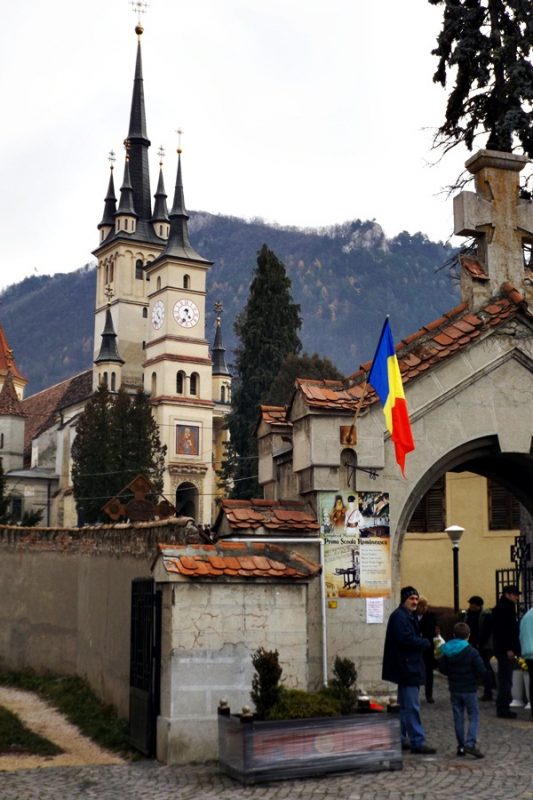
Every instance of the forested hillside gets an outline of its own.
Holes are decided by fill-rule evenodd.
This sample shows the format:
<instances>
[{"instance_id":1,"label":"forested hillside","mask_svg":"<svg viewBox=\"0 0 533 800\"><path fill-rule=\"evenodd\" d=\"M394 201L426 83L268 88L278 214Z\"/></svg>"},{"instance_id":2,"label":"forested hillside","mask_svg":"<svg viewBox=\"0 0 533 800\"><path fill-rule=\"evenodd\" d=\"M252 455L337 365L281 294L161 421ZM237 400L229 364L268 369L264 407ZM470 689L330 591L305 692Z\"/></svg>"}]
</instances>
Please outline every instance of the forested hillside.
<instances>
[{"instance_id":1,"label":"forested hillside","mask_svg":"<svg viewBox=\"0 0 533 800\"><path fill-rule=\"evenodd\" d=\"M301 337L305 350L327 356L346 374L355 371L361 362L373 354L384 317L389 313L396 338L401 338L456 304L459 290L447 269L439 269L452 253L449 247L429 241L424 235L403 233L392 239L386 239L378 223L356 221L318 230L276 227L258 220L248 221L200 212L191 214L190 229L192 243L200 254L215 262L208 275L208 340L214 336L212 304L219 299L224 305L223 329L229 364L234 343L233 320L245 304L258 250L264 242L284 261L291 279L294 301L301 304L303 323ZM9 287L2 294L1 321L20 369L30 381L28 395L91 366L95 280L95 266L87 265L73 273L31 277Z\"/></svg>"}]
</instances>

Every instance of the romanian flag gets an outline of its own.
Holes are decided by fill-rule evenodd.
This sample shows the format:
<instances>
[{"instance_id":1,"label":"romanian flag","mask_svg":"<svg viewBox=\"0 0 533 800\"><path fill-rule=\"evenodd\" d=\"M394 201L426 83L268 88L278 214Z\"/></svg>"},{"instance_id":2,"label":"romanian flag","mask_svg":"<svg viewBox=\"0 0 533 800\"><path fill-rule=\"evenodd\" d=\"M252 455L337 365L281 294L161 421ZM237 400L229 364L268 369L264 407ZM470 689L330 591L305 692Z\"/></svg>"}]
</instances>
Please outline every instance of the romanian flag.
<instances>
[{"instance_id":1,"label":"romanian flag","mask_svg":"<svg viewBox=\"0 0 533 800\"><path fill-rule=\"evenodd\" d=\"M395 352L393 339L388 317L386 318L369 374L368 380L378 395L382 404L387 426L395 446L395 453L397 462L404 477L405 455L415 449L398 361Z\"/></svg>"}]
</instances>

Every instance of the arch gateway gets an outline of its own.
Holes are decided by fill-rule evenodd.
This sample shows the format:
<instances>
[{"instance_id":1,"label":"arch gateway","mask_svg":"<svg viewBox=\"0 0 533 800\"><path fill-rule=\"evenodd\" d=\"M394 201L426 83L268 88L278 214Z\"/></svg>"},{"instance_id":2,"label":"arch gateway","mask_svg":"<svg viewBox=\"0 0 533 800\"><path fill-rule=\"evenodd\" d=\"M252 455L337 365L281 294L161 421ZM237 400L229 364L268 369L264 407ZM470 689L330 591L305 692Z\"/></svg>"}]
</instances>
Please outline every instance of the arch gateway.
<instances>
[{"instance_id":1,"label":"arch gateway","mask_svg":"<svg viewBox=\"0 0 533 800\"><path fill-rule=\"evenodd\" d=\"M370 362L343 382L298 379L288 410L263 406L257 432L259 443L259 478L268 499L303 498L313 507L322 526L330 524L322 507L324 497L334 500L337 495L377 493L387 496L390 528L390 581L377 605L377 617L369 614L368 593L354 591L327 598L326 619L329 658L337 654L355 658L361 684L367 687L379 681L385 624L399 597L403 544L410 519L424 495L442 476L475 474L494 481L511 492L531 514L533 504L533 272L523 254L533 239L533 202L520 196L519 176L528 159L512 154L481 150L465 164L474 177L475 191L462 191L454 200L455 234L474 237L474 246L460 258L461 303L396 344L416 449L407 456L405 480L396 464L393 444L385 428L382 408L373 390L364 388ZM462 575L466 584L469 569L473 580L489 569L494 583L494 545L488 542L464 564ZM442 568L442 548L427 549L424 564L425 593L431 593L432 579ZM348 448L346 435L357 412L356 427ZM448 519L446 524L462 524L461 519ZM445 551L451 565L450 541ZM352 550L354 565L359 555Z\"/></svg>"}]
</instances>

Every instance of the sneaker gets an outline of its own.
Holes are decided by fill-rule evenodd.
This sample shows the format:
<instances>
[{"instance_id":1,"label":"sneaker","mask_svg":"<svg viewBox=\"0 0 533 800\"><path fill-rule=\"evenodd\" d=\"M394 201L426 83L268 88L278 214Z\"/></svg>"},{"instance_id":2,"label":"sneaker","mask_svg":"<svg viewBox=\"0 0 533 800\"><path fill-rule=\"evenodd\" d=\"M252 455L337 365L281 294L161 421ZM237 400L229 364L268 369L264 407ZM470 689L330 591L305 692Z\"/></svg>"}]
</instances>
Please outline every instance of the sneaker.
<instances>
[{"instance_id":1,"label":"sneaker","mask_svg":"<svg viewBox=\"0 0 533 800\"><path fill-rule=\"evenodd\" d=\"M473 756L478 759L484 758L484 754L474 745L475 746L465 746L463 753L466 753Z\"/></svg>"},{"instance_id":2,"label":"sneaker","mask_svg":"<svg viewBox=\"0 0 533 800\"><path fill-rule=\"evenodd\" d=\"M497 713L497 716L501 718L515 719L518 715L516 713L510 710L505 710Z\"/></svg>"},{"instance_id":3,"label":"sneaker","mask_svg":"<svg viewBox=\"0 0 533 800\"><path fill-rule=\"evenodd\" d=\"M465 756L465 747L461 746L458 746L457 751L457 756L461 757Z\"/></svg>"},{"instance_id":4,"label":"sneaker","mask_svg":"<svg viewBox=\"0 0 533 800\"><path fill-rule=\"evenodd\" d=\"M423 745L416 747L411 746L411 753L416 754L434 754L437 752L436 749L423 744Z\"/></svg>"}]
</instances>

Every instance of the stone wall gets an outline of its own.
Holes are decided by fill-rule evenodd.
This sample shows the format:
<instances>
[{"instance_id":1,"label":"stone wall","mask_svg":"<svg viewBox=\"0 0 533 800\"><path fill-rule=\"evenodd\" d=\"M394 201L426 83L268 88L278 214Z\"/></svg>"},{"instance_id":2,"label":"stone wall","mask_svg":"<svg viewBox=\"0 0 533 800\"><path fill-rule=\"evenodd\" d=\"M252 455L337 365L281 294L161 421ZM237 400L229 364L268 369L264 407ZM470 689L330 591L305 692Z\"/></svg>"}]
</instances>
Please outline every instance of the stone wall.
<instances>
[{"instance_id":1,"label":"stone wall","mask_svg":"<svg viewBox=\"0 0 533 800\"><path fill-rule=\"evenodd\" d=\"M30 669L85 676L102 699L116 706L121 716L128 717L130 628L131 582L136 577L150 577L158 542L183 543L187 527L186 520L171 521L74 529L55 529L0 527L0 585L3 589L0 607L0 669Z\"/></svg>"}]
</instances>

